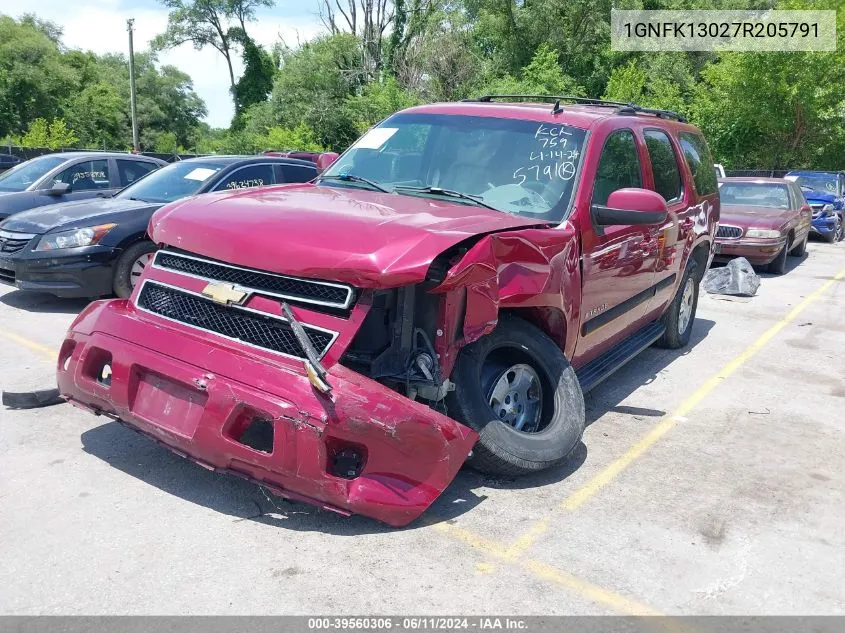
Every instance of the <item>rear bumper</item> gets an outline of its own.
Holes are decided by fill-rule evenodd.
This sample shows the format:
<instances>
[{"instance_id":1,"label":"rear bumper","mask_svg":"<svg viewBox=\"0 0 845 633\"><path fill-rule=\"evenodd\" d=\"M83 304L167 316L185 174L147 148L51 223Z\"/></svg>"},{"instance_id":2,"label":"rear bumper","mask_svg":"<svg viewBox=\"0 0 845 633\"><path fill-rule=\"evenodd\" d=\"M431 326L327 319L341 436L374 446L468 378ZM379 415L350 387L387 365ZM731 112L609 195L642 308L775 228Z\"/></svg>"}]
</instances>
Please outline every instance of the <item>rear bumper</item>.
<instances>
[{"instance_id":1,"label":"rear bumper","mask_svg":"<svg viewBox=\"0 0 845 633\"><path fill-rule=\"evenodd\" d=\"M6 256L0 253L0 282L15 286L22 290L46 292L62 298L93 297L108 295L113 292L113 264L119 254L119 250L105 247L93 247L85 252L39 258L24 257L17 254Z\"/></svg>"},{"instance_id":2,"label":"rear bumper","mask_svg":"<svg viewBox=\"0 0 845 633\"><path fill-rule=\"evenodd\" d=\"M284 359L272 364L246 351L234 351L232 343L190 335L146 321L127 300L112 300L93 303L73 324L60 351L57 370L60 393L77 406L119 419L178 453L212 469L228 472L259 482L280 495L341 512L366 515L393 526L404 526L419 516L451 482L477 439L476 432L421 404L412 401L338 364L331 367L327 376L333 392L327 397L314 390L296 361ZM268 453L237 441L245 426L254 418L271 422L274 436ZM365 457L362 471L352 479L334 475L332 464L338 452L352 450ZM98 380L104 362L111 366L110 385Z\"/></svg>"},{"instance_id":3,"label":"rear bumper","mask_svg":"<svg viewBox=\"0 0 845 633\"><path fill-rule=\"evenodd\" d=\"M716 239L715 261L723 261L737 257L744 257L751 263L755 265L765 265L774 260L785 244L785 239L757 239L751 238L729 239Z\"/></svg>"}]
</instances>

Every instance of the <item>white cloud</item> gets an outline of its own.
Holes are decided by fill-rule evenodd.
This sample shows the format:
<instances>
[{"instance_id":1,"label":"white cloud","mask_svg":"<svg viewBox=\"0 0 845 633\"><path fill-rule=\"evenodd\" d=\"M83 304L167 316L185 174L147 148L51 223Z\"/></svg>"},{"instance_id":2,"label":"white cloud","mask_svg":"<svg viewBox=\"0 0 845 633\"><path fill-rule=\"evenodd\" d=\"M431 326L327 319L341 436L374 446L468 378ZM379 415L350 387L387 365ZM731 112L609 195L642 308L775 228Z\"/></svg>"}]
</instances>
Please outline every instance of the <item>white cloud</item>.
<instances>
[{"instance_id":1,"label":"white cloud","mask_svg":"<svg viewBox=\"0 0 845 633\"><path fill-rule=\"evenodd\" d=\"M168 11L159 5L142 0L75 0L70 11L66 0L29 0L25 8L19 7L11 14L35 13L38 17L52 21L64 28L63 42L68 47L94 51L99 54L110 52L128 52L126 19L135 18L135 51L145 50L150 40L166 28ZM208 109L207 123L215 127L228 127L233 111L229 89L229 77L225 59L215 49L209 48L198 51L187 44L159 54L159 63L174 65L191 76L196 91L205 102ZM281 38L290 45L310 38L322 29L313 9L302 2L295 13L290 13L290 8L262 12L255 23L248 26L249 34L261 44L271 48ZM239 55L233 65L237 79L243 69Z\"/></svg>"}]
</instances>

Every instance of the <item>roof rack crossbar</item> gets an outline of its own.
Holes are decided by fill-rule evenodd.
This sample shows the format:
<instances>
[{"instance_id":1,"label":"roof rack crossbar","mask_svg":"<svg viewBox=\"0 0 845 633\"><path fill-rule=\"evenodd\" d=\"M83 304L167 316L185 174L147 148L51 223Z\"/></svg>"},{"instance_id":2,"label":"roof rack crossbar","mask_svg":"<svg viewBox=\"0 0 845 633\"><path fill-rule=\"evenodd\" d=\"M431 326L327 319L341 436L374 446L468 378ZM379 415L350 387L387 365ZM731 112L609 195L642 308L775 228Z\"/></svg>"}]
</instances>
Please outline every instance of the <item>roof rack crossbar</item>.
<instances>
[{"instance_id":1,"label":"roof rack crossbar","mask_svg":"<svg viewBox=\"0 0 845 633\"><path fill-rule=\"evenodd\" d=\"M484 95L474 99L463 99L464 102L492 103L496 101L537 101L554 103L567 102L582 105L590 105L600 107L611 107L616 108L616 113L625 115L648 114L663 118L676 120L680 122L688 121L683 115L673 111L642 107L636 104L617 101L588 98L569 95L525 95L503 94L494 94L492 95ZM552 112L556 113L562 110L558 104Z\"/></svg>"}]
</instances>

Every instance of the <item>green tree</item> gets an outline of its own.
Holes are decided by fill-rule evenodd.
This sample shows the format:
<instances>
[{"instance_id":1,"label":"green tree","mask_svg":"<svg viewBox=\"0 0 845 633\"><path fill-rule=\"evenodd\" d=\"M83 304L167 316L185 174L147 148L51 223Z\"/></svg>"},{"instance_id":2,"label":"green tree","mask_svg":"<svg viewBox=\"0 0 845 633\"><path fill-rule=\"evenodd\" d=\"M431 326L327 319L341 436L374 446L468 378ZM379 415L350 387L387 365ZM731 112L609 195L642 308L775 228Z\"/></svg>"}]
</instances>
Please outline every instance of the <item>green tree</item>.
<instances>
[{"instance_id":1,"label":"green tree","mask_svg":"<svg viewBox=\"0 0 845 633\"><path fill-rule=\"evenodd\" d=\"M359 135L354 113L349 110L345 101L360 92L366 84L368 76L364 64L360 40L349 33L319 37L295 50L288 49L282 50L282 65L275 79L269 107L259 109L260 117L250 112L248 128L252 133L266 134L269 125L277 125L288 128L294 128L303 123L315 131L319 145L335 150L345 149Z\"/></svg>"},{"instance_id":2,"label":"green tree","mask_svg":"<svg viewBox=\"0 0 845 633\"><path fill-rule=\"evenodd\" d=\"M243 50L244 72L233 88L236 115L233 121L233 127L238 129L243 128L243 122L240 114L246 111L250 106L264 102L272 91L274 77L277 65L272 56L260 46L246 36L243 41Z\"/></svg>"},{"instance_id":3,"label":"green tree","mask_svg":"<svg viewBox=\"0 0 845 633\"><path fill-rule=\"evenodd\" d=\"M47 28L36 26L34 18L25 18L20 22L0 14L0 137L21 132L36 118L54 118L59 112L59 106L64 96L72 90L75 82L73 72L62 63L62 56L55 41L51 38L59 32L55 27Z\"/></svg>"},{"instance_id":4,"label":"green tree","mask_svg":"<svg viewBox=\"0 0 845 633\"><path fill-rule=\"evenodd\" d=\"M261 7L271 7L276 0L159 0L169 9L167 29L152 41L153 48L159 50L175 47L189 42L198 50L211 46L223 56L227 64L230 86L234 99L236 83L233 65L233 60L238 44L249 41L246 29L246 23L254 19L256 10Z\"/></svg>"},{"instance_id":5,"label":"green tree","mask_svg":"<svg viewBox=\"0 0 845 633\"><path fill-rule=\"evenodd\" d=\"M507 75L489 80L480 91L493 94L564 95L580 96L584 94L584 88L578 85L573 78L565 75L558 61L558 52L547 43L540 46L531 60L517 76Z\"/></svg>"},{"instance_id":6,"label":"green tree","mask_svg":"<svg viewBox=\"0 0 845 633\"><path fill-rule=\"evenodd\" d=\"M28 129L21 139L21 145L25 147L58 149L73 147L78 142L78 137L67 126L63 119L55 119L49 122L42 118L38 118L31 122Z\"/></svg>"}]
</instances>

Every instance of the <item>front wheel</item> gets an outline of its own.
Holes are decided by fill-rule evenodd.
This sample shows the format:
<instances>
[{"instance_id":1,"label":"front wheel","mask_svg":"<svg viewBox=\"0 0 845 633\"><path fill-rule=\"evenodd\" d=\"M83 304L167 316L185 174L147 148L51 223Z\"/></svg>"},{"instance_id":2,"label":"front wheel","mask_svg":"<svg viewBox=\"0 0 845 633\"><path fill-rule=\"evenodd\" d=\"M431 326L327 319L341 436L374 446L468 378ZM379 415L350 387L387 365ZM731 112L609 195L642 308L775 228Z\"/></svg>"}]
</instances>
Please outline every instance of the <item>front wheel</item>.
<instances>
[{"instance_id":1,"label":"front wheel","mask_svg":"<svg viewBox=\"0 0 845 633\"><path fill-rule=\"evenodd\" d=\"M769 263L767 267L767 271L772 274L781 275L785 272L788 249L788 243L783 245L783 247L774 260Z\"/></svg>"},{"instance_id":2,"label":"front wheel","mask_svg":"<svg viewBox=\"0 0 845 633\"><path fill-rule=\"evenodd\" d=\"M153 242L145 240L136 243L127 248L119 258L115 267L113 286L114 293L119 297L124 298L129 297L146 266L151 260L157 248Z\"/></svg>"},{"instance_id":3,"label":"front wheel","mask_svg":"<svg viewBox=\"0 0 845 633\"><path fill-rule=\"evenodd\" d=\"M809 231L804 239L789 252L789 255L796 257L802 257L806 254L806 250L809 237Z\"/></svg>"},{"instance_id":4,"label":"front wheel","mask_svg":"<svg viewBox=\"0 0 845 633\"><path fill-rule=\"evenodd\" d=\"M834 242L842 241L845 237L845 216L840 215L839 218L838 228L836 232Z\"/></svg>"},{"instance_id":5,"label":"front wheel","mask_svg":"<svg viewBox=\"0 0 845 633\"><path fill-rule=\"evenodd\" d=\"M657 346L672 349L680 348L686 345L689 341L696 312L699 293L699 279L696 273L697 263L691 259L687 264L678 292L661 318L661 322L665 327L664 333L656 343Z\"/></svg>"},{"instance_id":6,"label":"front wheel","mask_svg":"<svg viewBox=\"0 0 845 633\"><path fill-rule=\"evenodd\" d=\"M479 439L468 462L471 467L488 474L514 476L543 470L562 462L579 442L585 426L585 411L583 395L574 371L557 345L538 328L518 318L503 316L492 333L465 347L460 352L452 374L455 389L447 398L448 414L478 432Z\"/></svg>"}]
</instances>

